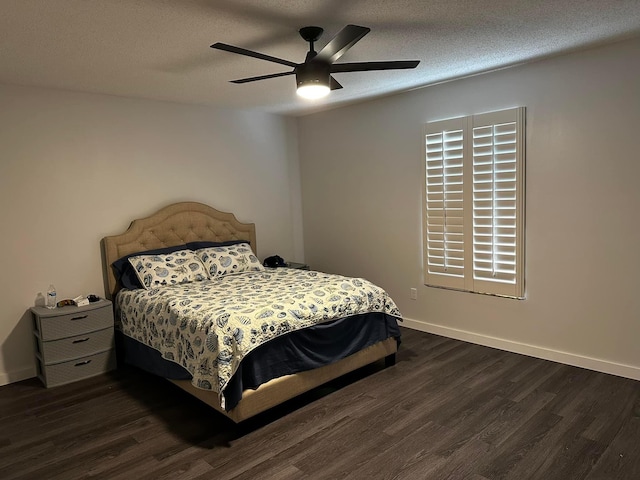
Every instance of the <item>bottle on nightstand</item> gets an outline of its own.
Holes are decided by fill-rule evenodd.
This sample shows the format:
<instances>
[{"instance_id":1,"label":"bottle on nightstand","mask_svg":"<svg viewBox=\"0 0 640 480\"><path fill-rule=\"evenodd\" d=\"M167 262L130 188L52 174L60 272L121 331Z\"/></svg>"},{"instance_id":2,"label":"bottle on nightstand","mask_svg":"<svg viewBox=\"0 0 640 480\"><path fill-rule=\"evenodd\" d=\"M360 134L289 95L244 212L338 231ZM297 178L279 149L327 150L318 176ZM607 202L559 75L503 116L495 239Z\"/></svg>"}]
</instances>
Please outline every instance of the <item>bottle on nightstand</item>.
<instances>
[{"instance_id":1,"label":"bottle on nightstand","mask_svg":"<svg viewBox=\"0 0 640 480\"><path fill-rule=\"evenodd\" d=\"M56 308L57 298L57 294L55 288L53 284L51 284L48 289L47 291L46 302L46 307L49 309L54 309Z\"/></svg>"}]
</instances>

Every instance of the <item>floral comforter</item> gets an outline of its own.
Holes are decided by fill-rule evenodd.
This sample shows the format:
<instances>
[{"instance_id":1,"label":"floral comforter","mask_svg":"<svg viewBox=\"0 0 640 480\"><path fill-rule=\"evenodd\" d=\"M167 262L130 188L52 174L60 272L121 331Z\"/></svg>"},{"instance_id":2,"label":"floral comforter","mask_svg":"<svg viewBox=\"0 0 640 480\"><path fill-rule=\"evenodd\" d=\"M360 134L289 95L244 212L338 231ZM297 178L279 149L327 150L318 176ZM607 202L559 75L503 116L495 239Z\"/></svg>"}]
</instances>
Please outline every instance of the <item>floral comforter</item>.
<instances>
[{"instance_id":1,"label":"floral comforter","mask_svg":"<svg viewBox=\"0 0 640 480\"><path fill-rule=\"evenodd\" d=\"M116 299L120 328L124 334L161 352L164 358L180 364L191 373L193 386L218 392L224 408L224 390L244 356L260 345L280 335L331 320L369 312L382 312L401 319L401 315L396 305L385 291L366 280L311 271L281 268L223 276L215 280L208 280L158 288L120 291Z\"/></svg>"}]
</instances>

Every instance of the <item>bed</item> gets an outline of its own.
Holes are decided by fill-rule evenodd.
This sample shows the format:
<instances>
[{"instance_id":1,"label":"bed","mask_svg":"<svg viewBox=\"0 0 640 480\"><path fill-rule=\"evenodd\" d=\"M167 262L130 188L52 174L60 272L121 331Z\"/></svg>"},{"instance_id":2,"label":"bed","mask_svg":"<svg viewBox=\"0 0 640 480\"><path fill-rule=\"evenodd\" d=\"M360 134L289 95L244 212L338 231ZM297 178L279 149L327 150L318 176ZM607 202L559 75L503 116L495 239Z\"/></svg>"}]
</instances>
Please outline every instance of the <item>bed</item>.
<instances>
[{"instance_id":1,"label":"bed","mask_svg":"<svg viewBox=\"0 0 640 480\"><path fill-rule=\"evenodd\" d=\"M124 233L106 237L102 241L106 296L114 302L118 335L120 339L119 359L167 379L237 423L242 421L338 377L371 363L384 360L386 366L393 365L400 339L397 321L402 319L392 299L381 289L365 280L287 268L269 269L262 266L253 252L257 252L255 224L238 222L235 216L196 202L181 202L166 207L146 218L134 220ZM162 267L169 265L169 274Z\"/></svg>"}]
</instances>

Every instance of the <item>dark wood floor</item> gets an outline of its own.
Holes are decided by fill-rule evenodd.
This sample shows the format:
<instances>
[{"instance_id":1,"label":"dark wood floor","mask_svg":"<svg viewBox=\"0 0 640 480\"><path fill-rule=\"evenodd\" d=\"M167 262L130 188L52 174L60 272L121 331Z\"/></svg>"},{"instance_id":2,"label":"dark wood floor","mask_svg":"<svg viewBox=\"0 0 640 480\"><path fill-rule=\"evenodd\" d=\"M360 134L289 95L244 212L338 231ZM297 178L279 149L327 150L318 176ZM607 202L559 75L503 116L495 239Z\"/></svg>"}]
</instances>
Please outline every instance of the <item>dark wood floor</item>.
<instances>
[{"instance_id":1,"label":"dark wood floor","mask_svg":"<svg viewBox=\"0 0 640 480\"><path fill-rule=\"evenodd\" d=\"M45 389L34 379L0 387L0 479L218 479L460 479L475 480L512 479L588 479L640 479L640 382L544 361L403 328L403 341L396 366L383 370L383 364L369 367L238 426L167 382L129 368L55 389Z\"/></svg>"}]
</instances>

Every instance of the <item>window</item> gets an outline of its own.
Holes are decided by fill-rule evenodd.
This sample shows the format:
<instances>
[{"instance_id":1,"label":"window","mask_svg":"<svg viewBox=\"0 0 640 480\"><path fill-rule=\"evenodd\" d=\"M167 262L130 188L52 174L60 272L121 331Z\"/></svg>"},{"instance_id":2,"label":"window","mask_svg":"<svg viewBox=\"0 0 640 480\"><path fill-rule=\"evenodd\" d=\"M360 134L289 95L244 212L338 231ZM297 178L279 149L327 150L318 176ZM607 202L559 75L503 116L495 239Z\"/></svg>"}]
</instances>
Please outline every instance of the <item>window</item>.
<instances>
[{"instance_id":1,"label":"window","mask_svg":"<svg viewBox=\"0 0 640 480\"><path fill-rule=\"evenodd\" d=\"M524 294L524 148L525 108L521 107L502 111L427 123L425 127L425 178L423 223L424 237L424 269L426 285L521 298Z\"/></svg>"}]
</instances>

